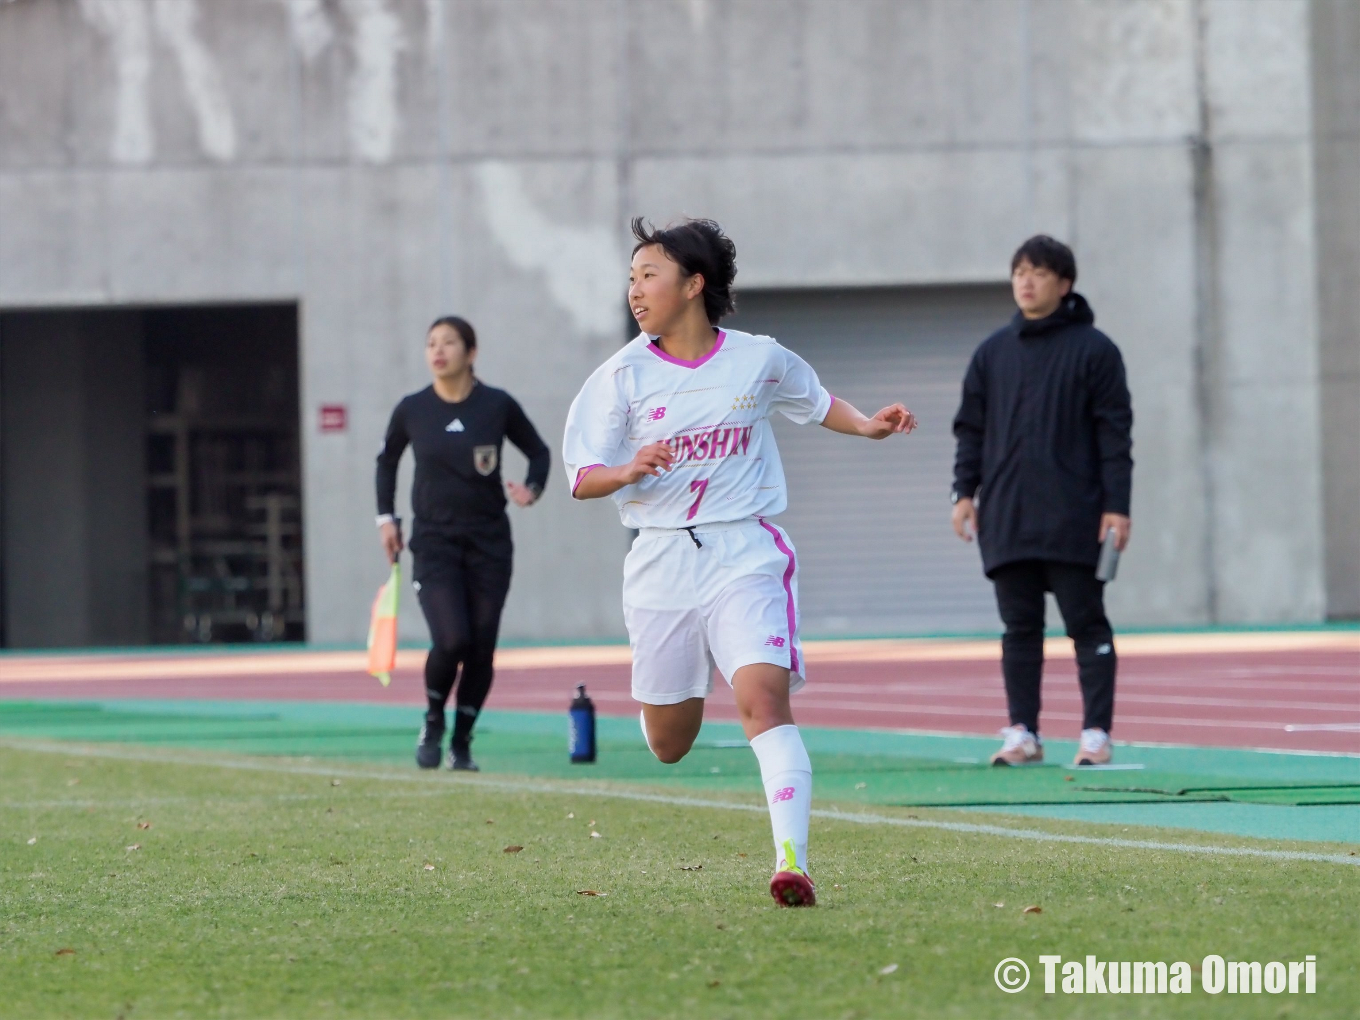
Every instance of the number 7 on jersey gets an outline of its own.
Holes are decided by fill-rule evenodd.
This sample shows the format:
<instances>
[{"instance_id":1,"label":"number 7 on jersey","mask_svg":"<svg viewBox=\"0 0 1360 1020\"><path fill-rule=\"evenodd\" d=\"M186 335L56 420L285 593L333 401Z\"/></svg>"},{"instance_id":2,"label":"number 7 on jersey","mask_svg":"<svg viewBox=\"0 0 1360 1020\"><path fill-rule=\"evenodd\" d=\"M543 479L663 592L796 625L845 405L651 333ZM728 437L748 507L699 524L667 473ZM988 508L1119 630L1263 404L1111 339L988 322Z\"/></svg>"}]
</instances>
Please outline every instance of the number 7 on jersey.
<instances>
[{"instance_id":1,"label":"number 7 on jersey","mask_svg":"<svg viewBox=\"0 0 1360 1020\"><path fill-rule=\"evenodd\" d=\"M691 521L696 515L703 499L706 488L709 483L708 479L696 480L691 482L690 491L699 493L689 509L686 519Z\"/></svg>"}]
</instances>

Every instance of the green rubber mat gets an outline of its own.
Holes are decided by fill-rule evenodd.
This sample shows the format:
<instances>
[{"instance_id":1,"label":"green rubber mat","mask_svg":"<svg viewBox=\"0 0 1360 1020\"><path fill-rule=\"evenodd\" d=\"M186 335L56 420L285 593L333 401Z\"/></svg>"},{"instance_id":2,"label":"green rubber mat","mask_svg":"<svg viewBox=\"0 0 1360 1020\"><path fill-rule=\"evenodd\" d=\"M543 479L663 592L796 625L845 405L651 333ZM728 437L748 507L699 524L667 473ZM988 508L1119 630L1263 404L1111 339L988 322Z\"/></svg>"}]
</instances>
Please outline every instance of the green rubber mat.
<instances>
[{"instance_id":1,"label":"green rubber mat","mask_svg":"<svg viewBox=\"0 0 1360 1020\"><path fill-rule=\"evenodd\" d=\"M1219 802L1283 805L1360 805L1360 760L1342 757L1275 755L1225 749L1119 748L1120 766L1110 769L1072 769L1053 764L997 769L986 764L994 740L807 728L804 732L817 776L817 797L831 800L924 807L1003 807L1007 806ZM51 702L0 702L0 735L196 747L259 755L307 756L410 763L420 710L390 706L303 702ZM571 765L565 751L565 716L487 711L479 724L475 750L484 771L564 778L596 778L703 789L747 791L758 788L759 768L736 724L706 724L693 751L677 765L662 765L648 751L633 719L599 718L599 761L589 765Z\"/></svg>"}]
</instances>

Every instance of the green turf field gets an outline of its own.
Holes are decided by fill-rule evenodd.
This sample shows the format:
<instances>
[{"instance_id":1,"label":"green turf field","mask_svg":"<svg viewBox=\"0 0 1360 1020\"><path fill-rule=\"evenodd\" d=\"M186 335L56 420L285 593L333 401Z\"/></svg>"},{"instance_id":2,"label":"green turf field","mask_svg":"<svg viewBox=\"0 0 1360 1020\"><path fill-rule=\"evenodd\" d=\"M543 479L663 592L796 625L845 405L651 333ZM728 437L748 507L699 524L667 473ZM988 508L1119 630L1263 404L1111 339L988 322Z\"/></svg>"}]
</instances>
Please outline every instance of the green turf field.
<instances>
[{"instance_id":1,"label":"green turf field","mask_svg":"<svg viewBox=\"0 0 1360 1020\"><path fill-rule=\"evenodd\" d=\"M917 807L946 806L1034 813L1085 820L1121 821L1133 817L1146 824L1274 838L1360 842L1360 757L1268 753L1219 748L1119 747L1117 769L1074 771L1058 763L1070 761L1074 746L1057 740L1049 742L1050 764L1005 771L985 765L997 742L992 738L804 728L803 733L815 765L815 796L844 802ZM409 764L420 712L406 707L342 703L112 700L95 702L6 702L0 712L0 735L197 747L267 755L292 755ZM758 788L758 766L737 725L707 723L693 752L676 766L663 766L647 751L634 718L599 718L601 757L594 766L573 766L566 761L564 715L489 711L479 721L476 753L486 771L542 777L615 779L704 791L748 792Z\"/></svg>"},{"instance_id":2,"label":"green turf field","mask_svg":"<svg viewBox=\"0 0 1360 1020\"><path fill-rule=\"evenodd\" d=\"M1257 841L1075 823L1017 820L955 811L868 805L818 798L812 858L822 903L811 911L779 910L765 892L773 853L759 796L711 787L706 794L664 787L492 775L460 777L352 761L254 758L177 748L71 744L8 738L1 747L0 976L5 1016L570 1016L593 1017L1188 1016L1353 1016L1360 997L1360 874L1346 845ZM1199 989L1184 996L1043 996L1037 956L1199 961L1210 952L1252 961L1319 958L1317 995L1210 996ZM1009 955L1028 960L1037 977L1024 992L1006 997L993 984L992 967ZM1186 852L1193 845L1247 849L1248 855Z\"/></svg>"}]
</instances>

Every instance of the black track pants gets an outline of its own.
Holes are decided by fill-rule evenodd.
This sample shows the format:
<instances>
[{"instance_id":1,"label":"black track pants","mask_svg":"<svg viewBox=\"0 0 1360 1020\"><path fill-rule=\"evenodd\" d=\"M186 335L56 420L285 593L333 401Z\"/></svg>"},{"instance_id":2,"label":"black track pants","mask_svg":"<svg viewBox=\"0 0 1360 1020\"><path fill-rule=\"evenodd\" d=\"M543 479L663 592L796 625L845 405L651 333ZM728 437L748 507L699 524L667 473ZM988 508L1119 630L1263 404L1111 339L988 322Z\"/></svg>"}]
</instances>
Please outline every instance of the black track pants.
<instances>
[{"instance_id":1,"label":"black track pants","mask_svg":"<svg viewBox=\"0 0 1360 1020\"><path fill-rule=\"evenodd\" d=\"M422 534L412 537L418 598L433 640L425 669L428 719L443 721L446 703L456 686L453 741L466 744L493 682L493 661L502 610L509 588L512 569L512 553L507 524L504 533L462 535Z\"/></svg>"},{"instance_id":2,"label":"black track pants","mask_svg":"<svg viewBox=\"0 0 1360 1020\"><path fill-rule=\"evenodd\" d=\"M1083 728L1097 728L1111 732L1117 661L1110 627L1103 605L1103 583L1095 579L1094 567L1053 561L1029 560L1011 563L996 569L992 574L1000 617L1005 625L1003 640L1003 671L1011 725L1024 724L1031 732L1039 733L1046 591L1053 591L1068 633L1075 645L1084 709Z\"/></svg>"}]
</instances>

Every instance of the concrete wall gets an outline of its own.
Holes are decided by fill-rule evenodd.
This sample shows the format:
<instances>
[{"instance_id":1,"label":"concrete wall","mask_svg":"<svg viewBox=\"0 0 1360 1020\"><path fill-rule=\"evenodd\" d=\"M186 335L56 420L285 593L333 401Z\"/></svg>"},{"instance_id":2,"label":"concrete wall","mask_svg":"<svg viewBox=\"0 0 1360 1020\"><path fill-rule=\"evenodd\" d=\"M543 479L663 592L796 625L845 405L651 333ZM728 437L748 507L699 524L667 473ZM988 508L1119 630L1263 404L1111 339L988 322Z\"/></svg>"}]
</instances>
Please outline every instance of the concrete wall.
<instances>
[{"instance_id":1,"label":"concrete wall","mask_svg":"<svg viewBox=\"0 0 1360 1020\"><path fill-rule=\"evenodd\" d=\"M144 408L140 315L126 312L102 312L95 315L72 313L0 315L0 437L4 484L5 638L9 647L142 644L148 641L147 540L143 434Z\"/></svg>"},{"instance_id":2,"label":"concrete wall","mask_svg":"<svg viewBox=\"0 0 1360 1020\"><path fill-rule=\"evenodd\" d=\"M1344 0L1318 0L1312 7L1314 154L1321 392L1322 458L1328 613L1337 617L1360 618L1360 58L1360 4Z\"/></svg>"},{"instance_id":3,"label":"concrete wall","mask_svg":"<svg viewBox=\"0 0 1360 1020\"><path fill-rule=\"evenodd\" d=\"M310 628L314 641L359 639L382 567L372 530L372 457L393 401L426 382L420 346L427 321L446 310L468 315L482 335L481 375L515 392L554 447L578 383L623 337L628 216L715 215L739 246L742 285L776 288L1002 281L1017 241L1040 229L1073 242L1083 290L1126 356L1136 404L1135 544L1110 598L1119 623L1317 620L1325 613L1327 543L1346 544L1344 483L1324 482L1324 416L1342 414L1320 396L1318 244L1327 244L1314 161L1310 7L1302 0L1144 0L974 0L796 3L624 0L618 3L401 0L155 0L17 0L0 10L0 306L300 299ZM571 505L557 462L543 503L513 514L519 562L503 633L516 638L619 635L618 578L626 539L609 504ZM348 403L350 431L320 435L318 404ZM1343 37L1333 61L1360 61Z\"/></svg>"}]
</instances>

